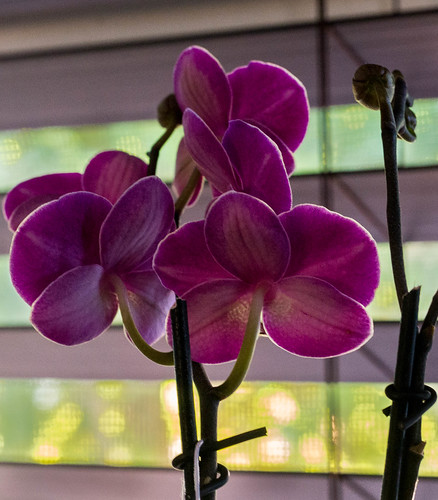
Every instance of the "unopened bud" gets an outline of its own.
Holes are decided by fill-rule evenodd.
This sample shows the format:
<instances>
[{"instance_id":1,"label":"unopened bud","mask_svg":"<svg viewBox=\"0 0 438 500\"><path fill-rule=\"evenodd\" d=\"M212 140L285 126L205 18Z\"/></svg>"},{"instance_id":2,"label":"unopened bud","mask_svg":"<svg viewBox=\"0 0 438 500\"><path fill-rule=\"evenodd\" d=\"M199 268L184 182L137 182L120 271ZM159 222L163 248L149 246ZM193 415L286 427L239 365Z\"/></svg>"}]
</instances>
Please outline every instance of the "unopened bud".
<instances>
[{"instance_id":1,"label":"unopened bud","mask_svg":"<svg viewBox=\"0 0 438 500\"><path fill-rule=\"evenodd\" d=\"M404 123L400 128L398 132L398 137L408 142L414 142L416 139L416 135L415 130L417 122L416 116L414 112L410 108L406 107L405 112L404 119Z\"/></svg>"},{"instance_id":2,"label":"unopened bud","mask_svg":"<svg viewBox=\"0 0 438 500\"><path fill-rule=\"evenodd\" d=\"M373 64L366 64L359 67L356 71L353 78L353 93L357 102L366 107L375 110L380 109L380 103L384 101L391 102L394 95L394 76L388 69L382 66Z\"/></svg>"},{"instance_id":3,"label":"unopened bud","mask_svg":"<svg viewBox=\"0 0 438 500\"><path fill-rule=\"evenodd\" d=\"M405 117L406 127L411 134L415 135L415 130L417 123L417 121L415 113L409 108L407 108L405 113Z\"/></svg>"},{"instance_id":4,"label":"unopened bud","mask_svg":"<svg viewBox=\"0 0 438 500\"><path fill-rule=\"evenodd\" d=\"M174 94L171 94L162 100L157 109L158 120L161 126L165 128L169 128L171 126L182 123L182 112L177 102Z\"/></svg>"},{"instance_id":5,"label":"unopened bud","mask_svg":"<svg viewBox=\"0 0 438 500\"><path fill-rule=\"evenodd\" d=\"M396 92L396 96L398 92L396 87L403 88L403 92L399 93L404 99L404 103L402 103L404 111L403 120L398 129L398 137L408 142L414 142L416 139L415 129L417 124L416 116L410 107L413 106L413 99L408 93L404 76L399 70L394 70L393 74L395 82ZM400 106L400 103L394 102L397 98L395 97L393 103L393 107L395 111L397 105Z\"/></svg>"}]
</instances>

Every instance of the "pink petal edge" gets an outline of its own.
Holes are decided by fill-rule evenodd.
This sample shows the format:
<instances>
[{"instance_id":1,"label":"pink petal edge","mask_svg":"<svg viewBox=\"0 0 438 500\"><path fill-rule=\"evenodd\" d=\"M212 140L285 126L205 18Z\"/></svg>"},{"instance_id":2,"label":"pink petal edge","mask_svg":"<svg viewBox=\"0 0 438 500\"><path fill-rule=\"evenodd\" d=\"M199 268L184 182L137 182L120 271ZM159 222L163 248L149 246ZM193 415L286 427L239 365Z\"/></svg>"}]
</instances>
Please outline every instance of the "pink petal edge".
<instances>
[{"instance_id":1,"label":"pink petal edge","mask_svg":"<svg viewBox=\"0 0 438 500\"><path fill-rule=\"evenodd\" d=\"M40 333L52 341L65 345L77 345L93 339L105 331L111 324L116 314L118 305L115 296L105 281L104 270L97 265L77 267L71 270L61 276L50 284L32 305L31 322Z\"/></svg>"},{"instance_id":2,"label":"pink petal edge","mask_svg":"<svg viewBox=\"0 0 438 500\"><path fill-rule=\"evenodd\" d=\"M294 354L306 357L323 358L341 355L356 350L372 336L373 330L373 324L364 307L358 302L343 294L326 282L315 278L303 277L293 277L284 279L273 287L270 293L266 296L263 312L263 322L266 332L275 344Z\"/></svg>"}]
</instances>

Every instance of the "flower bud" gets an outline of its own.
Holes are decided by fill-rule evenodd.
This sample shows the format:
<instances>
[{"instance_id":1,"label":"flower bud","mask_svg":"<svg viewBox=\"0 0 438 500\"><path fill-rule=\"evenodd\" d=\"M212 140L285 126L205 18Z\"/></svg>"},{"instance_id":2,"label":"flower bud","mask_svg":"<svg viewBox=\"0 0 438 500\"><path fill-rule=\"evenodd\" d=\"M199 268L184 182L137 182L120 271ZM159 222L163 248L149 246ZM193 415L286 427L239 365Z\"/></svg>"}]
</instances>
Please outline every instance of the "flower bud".
<instances>
[{"instance_id":1,"label":"flower bud","mask_svg":"<svg viewBox=\"0 0 438 500\"><path fill-rule=\"evenodd\" d=\"M415 135L415 130L417 123L417 121L415 113L409 108L407 108L405 112L405 117L406 127L411 134Z\"/></svg>"},{"instance_id":2,"label":"flower bud","mask_svg":"<svg viewBox=\"0 0 438 500\"><path fill-rule=\"evenodd\" d=\"M182 123L182 112L177 102L174 94L171 94L164 98L158 106L157 110L158 120L161 126L165 128L168 128L173 125Z\"/></svg>"},{"instance_id":3,"label":"flower bud","mask_svg":"<svg viewBox=\"0 0 438 500\"><path fill-rule=\"evenodd\" d=\"M415 130L417 122L416 116L414 112L410 108L406 107L404 118L404 123L398 132L398 137L408 142L414 142L416 139L416 135Z\"/></svg>"},{"instance_id":4,"label":"flower bud","mask_svg":"<svg viewBox=\"0 0 438 500\"><path fill-rule=\"evenodd\" d=\"M395 111L396 106L400 106L400 103L396 103L397 93L400 93L400 97L404 98L403 107L404 111L403 120L398 129L398 138L402 139L408 142L414 142L416 139L415 129L417 124L416 116L410 107L413 106L413 99L408 93L404 76L399 70L394 70L393 74L395 82L396 94L392 104ZM397 91L397 86L404 88L403 92Z\"/></svg>"},{"instance_id":5,"label":"flower bud","mask_svg":"<svg viewBox=\"0 0 438 500\"><path fill-rule=\"evenodd\" d=\"M356 101L365 107L375 110L380 109L380 103L384 101L391 102L394 95L394 75L385 67L373 64L366 64L359 67L356 71L353 78L353 93Z\"/></svg>"}]
</instances>

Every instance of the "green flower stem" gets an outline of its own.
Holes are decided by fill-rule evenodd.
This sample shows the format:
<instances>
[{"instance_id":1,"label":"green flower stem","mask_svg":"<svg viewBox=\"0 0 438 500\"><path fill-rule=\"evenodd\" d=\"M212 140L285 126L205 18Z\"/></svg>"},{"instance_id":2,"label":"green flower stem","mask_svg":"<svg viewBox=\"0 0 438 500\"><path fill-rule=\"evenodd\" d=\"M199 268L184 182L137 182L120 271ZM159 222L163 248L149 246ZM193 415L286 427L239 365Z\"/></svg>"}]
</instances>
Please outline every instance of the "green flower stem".
<instances>
[{"instance_id":1,"label":"green flower stem","mask_svg":"<svg viewBox=\"0 0 438 500\"><path fill-rule=\"evenodd\" d=\"M186 185L178 198L175 203L175 223L179 226L179 219L183 211L195 189L198 182L201 176L199 171L196 167L192 173Z\"/></svg>"},{"instance_id":2,"label":"green flower stem","mask_svg":"<svg viewBox=\"0 0 438 500\"><path fill-rule=\"evenodd\" d=\"M246 329L242 345L237 359L231 372L226 380L220 385L215 387L214 391L219 400L224 400L236 391L243 381L249 368L253 355L259 334L261 313L263 305L266 290L263 286L256 289L251 302L249 315Z\"/></svg>"},{"instance_id":3,"label":"green flower stem","mask_svg":"<svg viewBox=\"0 0 438 500\"><path fill-rule=\"evenodd\" d=\"M168 366L174 366L173 352L162 352L155 349L146 342L141 335L138 330L131 315L126 295L127 291L125 286L118 276L112 275L111 280L114 287L118 300L124 326L130 338L134 344L141 353L152 361L158 364Z\"/></svg>"},{"instance_id":4,"label":"green flower stem","mask_svg":"<svg viewBox=\"0 0 438 500\"><path fill-rule=\"evenodd\" d=\"M213 387L202 365L198 363L193 363L193 377L199 395L201 423L201 436L208 450L203 451L200 470L201 480L201 486L208 484L216 476L217 466L217 451L213 444L217 442L217 426L219 402L228 397L236 391L244 379L251 362L259 333L261 313L266 289L260 286L255 292L251 302L249 316L242 346L234 366L229 376L221 385ZM216 500L216 491L203 496L203 500Z\"/></svg>"}]
</instances>

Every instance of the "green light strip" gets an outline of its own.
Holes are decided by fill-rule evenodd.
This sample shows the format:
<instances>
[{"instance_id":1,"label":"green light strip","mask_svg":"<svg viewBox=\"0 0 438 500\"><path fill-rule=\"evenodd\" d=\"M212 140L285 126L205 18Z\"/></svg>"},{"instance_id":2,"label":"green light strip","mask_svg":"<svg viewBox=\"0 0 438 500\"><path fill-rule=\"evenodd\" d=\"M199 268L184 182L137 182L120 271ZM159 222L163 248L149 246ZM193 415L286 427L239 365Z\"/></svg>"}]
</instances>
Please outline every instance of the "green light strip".
<instances>
[{"instance_id":1,"label":"green light strip","mask_svg":"<svg viewBox=\"0 0 438 500\"><path fill-rule=\"evenodd\" d=\"M424 318L432 298L437 289L436 275L429 271L436 268L436 257L438 253L438 242L407 242L405 246L405 259L407 271L408 283L410 287L421 285L421 292L419 317ZM368 308L371 317L376 321L399 321L400 315L391 270L389 247L387 243L379 243L378 247L381 266L381 281L374 300ZM20 298L11 283L9 273L9 255L0 255L0 328L24 326L30 326L29 320L30 308ZM120 324L120 320L116 321Z\"/></svg>"},{"instance_id":2,"label":"green light strip","mask_svg":"<svg viewBox=\"0 0 438 500\"><path fill-rule=\"evenodd\" d=\"M128 467L169 467L173 457L180 453L179 427L177 411L177 400L174 381L109 381L38 379L0 379L0 462L51 464L102 465ZM219 439L262 426L268 427L268 436L218 452L219 459L232 470L321 473L332 471L348 474L381 475L383 468L389 420L380 411L389 404L383 392L384 384L340 383L333 386L320 383L264 382L245 382L234 396L222 404L220 416ZM438 408L434 407L423 418L423 428L427 441L425 458L421 468L422 475L438 477ZM339 463L334 465L330 456L328 411L327 404L329 390L335 391L340 403L337 416L339 439L342 451Z\"/></svg>"},{"instance_id":3,"label":"green light strip","mask_svg":"<svg viewBox=\"0 0 438 500\"><path fill-rule=\"evenodd\" d=\"M162 134L164 130L155 120L139 121L69 127L51 127L35 129L27 129L11 131L0 131L0 192L6 192L18 183L29 178L50 173L61 172L83 172L90 159L101 151L108 150L122 150L147 160L146 154L154 143ZM164 181L169 182L173 177L176 151L182 134L182 129L178 129L174 134L160 153L159 167L157 173Z\"/></svg>"},{"instance_id":4,"label":"green light strip","mask_svg":"<svg viewBox=\"0 0 438 500\"><path fill-rule=\"evenodd\" d=\"M404 245L404 256L409 290L416 286L421 286L419 314L420 319L424 318L430 305L432 299L438 288L436 268L438 249L438 242L431 241L427 242L406 242ZM400 313L393 280L390 256L389 244L385 243L378 243L378 248L381 271L381 276L380 283L373 301L368 308L370 314L374 321L400 321Z\"/></svg>"},{"instance_id":5,"label":"green light strip","mask_svg":"<svg viewBox=\"0 0 438 500\"><path fill-rule=\"evenodd\" d=\"M28 178L49 173L75 171L82 172L90 159L99 152L109 149L119 149L146 159L146 153L164 131L155 120L139 121L69 127L53 127L4 131L0 131L0 192L7 192L16 184ZM357 171L382 168L383 160L380 141L379 114L355 104L328 108L328 116L330 145L328 149L330 153L328 169L334 172ZM417 131L418 139L414 144L399 143L400 164L408 167L436 165L438 161L438 146L435 133L438 127L438 99L416 100L414 108L418 119ZM318 126L321 110L312 108L308 132L304 141L295 154L297 164L295 175L320 173L320 154L321 148L317 147L320 141ZM177 146L182 133L180 128L161 152L157 174L166 182L172 181Z\"/></svg>"}]
</instances>

